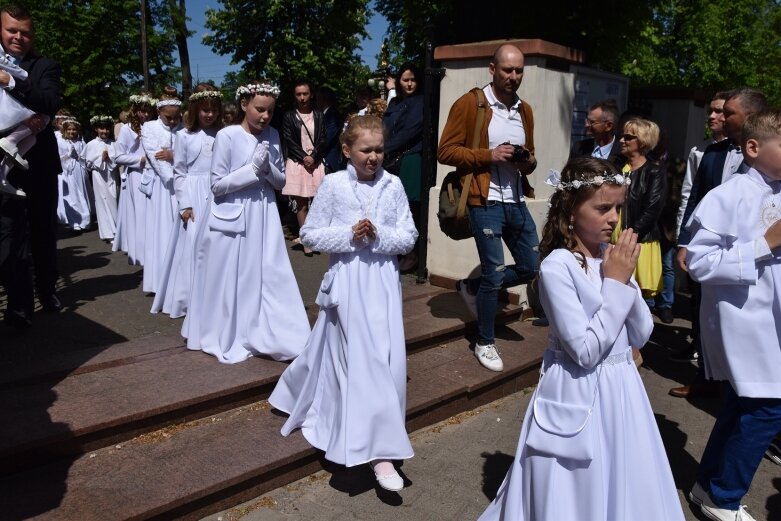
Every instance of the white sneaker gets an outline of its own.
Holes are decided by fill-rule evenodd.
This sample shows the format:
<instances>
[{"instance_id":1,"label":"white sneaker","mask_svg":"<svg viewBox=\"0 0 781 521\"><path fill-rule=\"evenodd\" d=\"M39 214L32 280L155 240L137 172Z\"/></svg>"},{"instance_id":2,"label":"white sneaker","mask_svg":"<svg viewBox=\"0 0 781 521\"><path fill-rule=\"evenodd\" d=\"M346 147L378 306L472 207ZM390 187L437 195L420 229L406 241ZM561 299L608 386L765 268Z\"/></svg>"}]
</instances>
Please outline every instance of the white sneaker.
<instances>
[{"instance_id":1,"label":"white sneaker","mask_svg":"<svg viewBox=\"0 0 781 521\"><path fill-rule=\"evenodd\" d=\"M741 505L738 510L732 510L720 508L715 505L708 494L696 481L689 494L689 497L692 502L700 506L702 513L707 517L715 521L756 521L745 509L745 505Z\"/></svg>"},{"instance_id":2,"label":"white sneaker","mask_svg":"<svg viewBox=\"0 0 781 521\"><path fill-rule=\"evenodd\" d=\"M481 364L486 368L493 371L499 372L503 370L503 363L499 355L496 344L491 344L483 346L476 344L474 351L475 355Z\"/></svg>"},{"instance_id":3,"label":"white sneaker","mask_svg":"<svg viewBox=\"0 0 781 521\"><path fill-rule=\"evenodd\" d=\"M456 289L458 293L461 297L466 307L473 317L477 319L477 297L469 292L466 279L457 281L456 285Z\"/></svg>"}]
</instances>

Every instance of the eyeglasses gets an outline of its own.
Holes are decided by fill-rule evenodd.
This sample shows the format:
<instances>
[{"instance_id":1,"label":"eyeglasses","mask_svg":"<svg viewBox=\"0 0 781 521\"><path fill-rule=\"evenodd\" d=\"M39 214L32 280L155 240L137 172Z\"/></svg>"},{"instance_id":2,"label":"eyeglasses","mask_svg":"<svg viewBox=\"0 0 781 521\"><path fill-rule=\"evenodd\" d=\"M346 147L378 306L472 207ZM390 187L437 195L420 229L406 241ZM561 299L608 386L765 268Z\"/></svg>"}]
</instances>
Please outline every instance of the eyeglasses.
<instances>
[{"instance_id":1,"label":"eyeglasses","mask_svg":"<svg viewBox=\"0 0 781 521\"><path fill-rule=\"evenodd\" d=\"M638 136L631 134L626 133L622 135L621 134L620 139L622 139L625 141L630 141L638 138L636 137Z\"/></svg>"},{"instance_id":2,"label":"eyeglasses","mask_svg":"<svg viewBox=\"0 0 781 521\"><path fill-rule=\"evenodd\" d=\"M587 118L586 121L586 126L593 126L599 123L604 123L607 121L605 120L594 120Z\"/></svg>"}]
</instances>

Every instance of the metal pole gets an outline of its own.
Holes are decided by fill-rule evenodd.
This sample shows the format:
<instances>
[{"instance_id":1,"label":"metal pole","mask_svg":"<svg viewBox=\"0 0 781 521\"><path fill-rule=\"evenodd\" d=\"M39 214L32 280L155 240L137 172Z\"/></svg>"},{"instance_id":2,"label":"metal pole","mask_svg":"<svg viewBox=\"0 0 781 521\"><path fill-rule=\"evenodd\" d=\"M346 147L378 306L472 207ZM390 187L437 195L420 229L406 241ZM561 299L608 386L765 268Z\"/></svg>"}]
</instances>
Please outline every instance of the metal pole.
<instances>
[{"instance_id":1,"label":"metal pole","mask_svg":"<svg viewBox=\"0 0 781 521\"><path fill-rule=\"evenodd\" d=\"M144 90L148 93L150 89L149 80L149 75L147 53L146 15L146 0L140 0L141 12L141 44L142 64L144 83Z\"/></svg>"}]
</instances>

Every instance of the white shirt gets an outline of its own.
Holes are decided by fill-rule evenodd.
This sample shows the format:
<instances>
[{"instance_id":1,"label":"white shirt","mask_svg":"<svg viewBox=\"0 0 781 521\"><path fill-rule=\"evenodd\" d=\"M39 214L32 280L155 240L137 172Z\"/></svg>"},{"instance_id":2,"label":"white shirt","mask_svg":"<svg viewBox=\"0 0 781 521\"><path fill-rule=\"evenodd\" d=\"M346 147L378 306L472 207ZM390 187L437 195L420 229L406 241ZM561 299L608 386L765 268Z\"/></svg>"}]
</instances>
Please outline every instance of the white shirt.
<instances>
[{"instance_id":1,"label":"white shirt","mask_svg":"<svg viewBox=\"0 0 781 521\"><path fill-rule=\"evenodd\" d=\"M594 158L603 159L607 160L610 154L615 143L615 135L607 145L601 146L595 146L595 147L591 155Z\"/></svg>"},{"instance_id":2,"label":"white shirt","mask_svg":"<svg viewBox=\"0 0 781 521\"><path fill-rule=\"evenodd\" d=\"M488 147L492 149L506 142L516 145L526 145L526 137L521 116L521 107L522 101L516 95L512 106L508 108L495 97L491 84L482 89L489 105L492 110L492 116L488 128ZM488 200L512 203L524 200L520 189L520 174L516 166L511 163L493 163L491 167L491 181L489 187Z\"/></svg>"}]
</instances>

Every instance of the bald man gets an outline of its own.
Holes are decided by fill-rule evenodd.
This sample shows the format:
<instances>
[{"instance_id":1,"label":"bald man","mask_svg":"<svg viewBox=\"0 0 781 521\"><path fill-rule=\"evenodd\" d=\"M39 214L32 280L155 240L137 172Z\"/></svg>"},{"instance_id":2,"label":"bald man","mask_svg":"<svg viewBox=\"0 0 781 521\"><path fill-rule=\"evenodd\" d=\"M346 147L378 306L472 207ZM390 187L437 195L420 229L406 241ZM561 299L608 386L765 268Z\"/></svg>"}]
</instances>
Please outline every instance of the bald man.
<instances>
[{"instance_id":1,"label":"bald man","mask_svg":"<svg viewBox=\"0 0 781 521\"><path fill-rule=\"evenodd\" d=\"M481 89L472 89L453 104L440 140L437 157L440 163L456 167L461 177L462 188L469 191L468 201L470 222L481 263L481 277L459 281L457 288L469 310L477 317L478 331L475 354L481 364L489 370L503 371L503 364L496 345L494 333L499 290L529 282L536 276L539 262L536 226L525 204L522 177L531 173L536 166L533 132L534 121L531 106L516 95L524 74L524 55L515 45L505 44L497 49L487 69L493 81ZM479 107L484 107L485 115L477 148L471 148ZM502 241L506 244L513 257L514 265L505 265ZM470 187L464 187L465 175L474 174Z\"/></svg>"}]
</instances>

